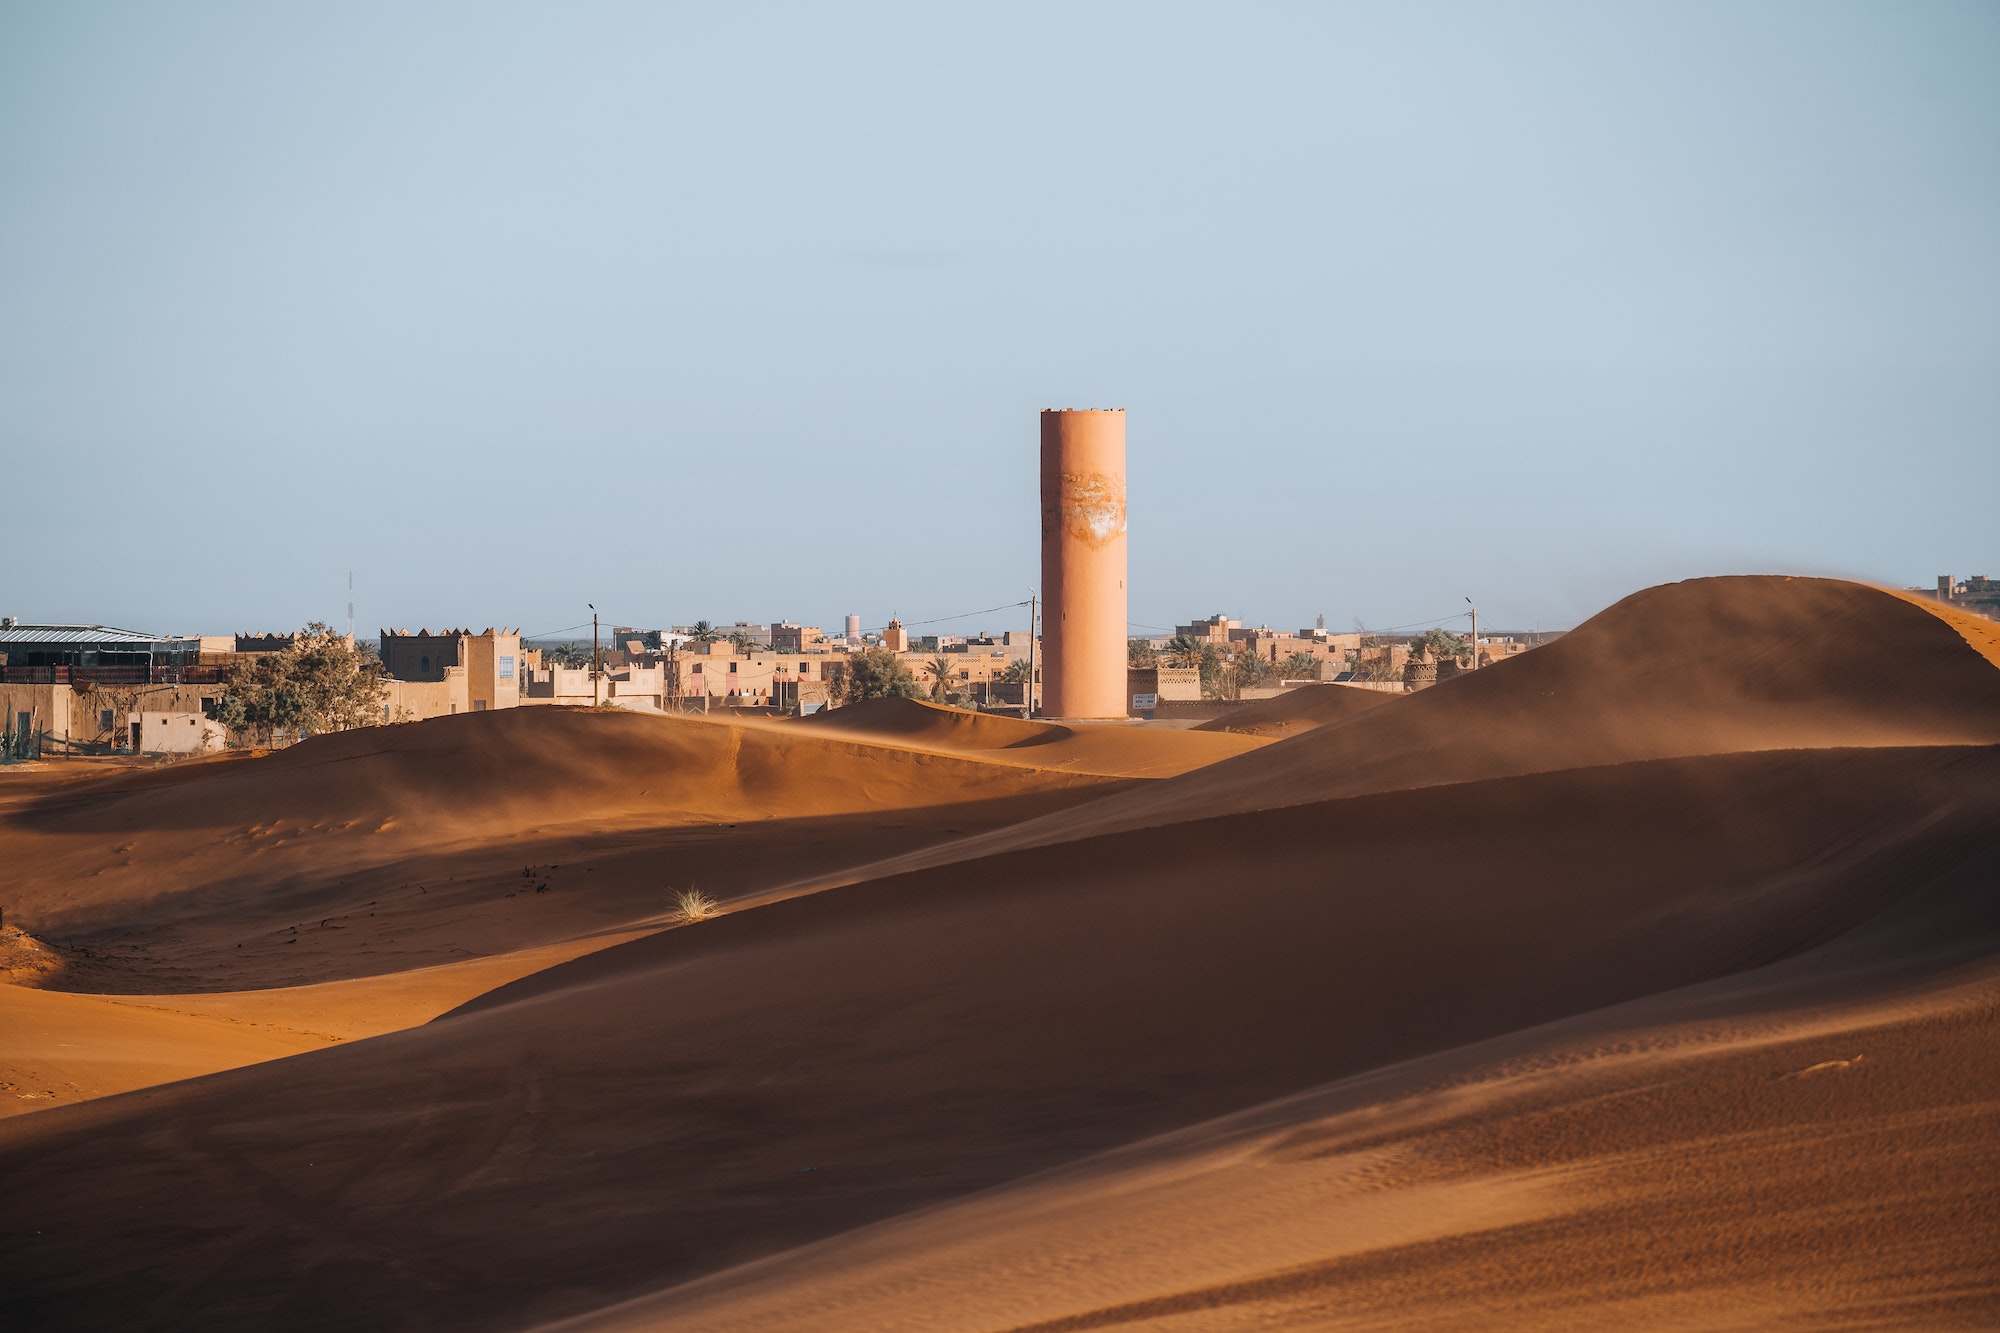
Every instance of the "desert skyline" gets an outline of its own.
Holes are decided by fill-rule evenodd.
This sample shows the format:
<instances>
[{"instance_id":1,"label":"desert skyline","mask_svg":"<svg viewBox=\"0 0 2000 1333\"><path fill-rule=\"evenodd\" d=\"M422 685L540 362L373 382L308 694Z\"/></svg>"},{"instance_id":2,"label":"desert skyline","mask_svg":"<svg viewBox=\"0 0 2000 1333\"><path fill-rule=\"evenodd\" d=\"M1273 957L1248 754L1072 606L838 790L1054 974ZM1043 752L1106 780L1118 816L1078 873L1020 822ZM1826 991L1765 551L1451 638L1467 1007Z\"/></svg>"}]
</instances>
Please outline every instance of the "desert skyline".
<instances>
[{"instance_id":1,"label":"desert skyline","mask_svg":"<svg viewBox=\"0 0 2000 1333\"><path fill-rule=\"evenodd\" d=\"M1988 569L1991 524L1977 485L1999 429L2000 289L1995 15L1981 3L1876 7L1778 3L1740 14L1590 6L1270 7L1243 21L1160 7L1027 8L1003 23L890 6L845 19L795 8L761 16L609 4L568 15L360 5L317 16L220 3L183 10L9 4L0 19L0 445L14 506L1 610L28 620L208 634L342 622L352 570L365 624L573 625L586 601L632 624L721 615L880 624L1015 601L1036 581L1033 552L997 538L1035 522L1021 423L1042 407L1125 406L1131 413L1133 619L1156 625L1215 610L1274 624L1422 621L1473 595L1499 625L1572 627L1639 587L1710 573L1823 574L1905 587ZM148 558L160 543L235 555L188 568Z\"/></svg>"}]
</instances>

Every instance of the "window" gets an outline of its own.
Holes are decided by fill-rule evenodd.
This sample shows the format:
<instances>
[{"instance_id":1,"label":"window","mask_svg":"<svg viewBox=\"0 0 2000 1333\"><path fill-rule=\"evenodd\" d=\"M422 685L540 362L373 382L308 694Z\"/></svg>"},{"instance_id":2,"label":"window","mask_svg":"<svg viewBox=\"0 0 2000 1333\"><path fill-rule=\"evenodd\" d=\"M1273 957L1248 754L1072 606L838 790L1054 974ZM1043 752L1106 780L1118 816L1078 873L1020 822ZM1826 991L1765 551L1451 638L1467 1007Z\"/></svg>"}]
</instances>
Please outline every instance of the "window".
<instances>
[{"instance_id":1,"label":"window","mask_svg":"<svg viewBox=\"0 0 2000 1333\"><path fill-rule=\"evenodd\" d=\"M111 709L101 709L99 713L99 731L112 731L116 725L115 718L115 711Z\"/></svg>"},{"instance_id":2,"label":"window","mask_svg":"<svg viewBox=\"0 0 2000 1333\"><path fill-rule=\"evenodd\" d=\"M483 699L472 700L472 710L476 712L488 711L488 701Z\"/></svg>"},{"instance_id":3,"label":"window","mask_svg":"<svg viewBox=\"0 0 2000 1333\"><path fill-rule=\"evenodd\" d=\"M515 672L515 658L511 655L499 655L498 660L498 677L502 680L510 680L514 678Z\"/></svg>"},{"instance_id":4,"label":"window","mask_svg":"<svg viewBox=\"0 0 2000 1333\"><path fill-rule=\"evenodd\" d=\"M430 669L430 659L428 655L420 657L420 670L427 671Z\"/></svg>"},{"instance_id":5,"label":"window","mask_svg":"<svg viewBox=\"0 0 2000 1333\"><path fill-rule=\"evenodd\" d=\"M730 661L728 668L728 671L733 674L737 672L738 668L738 664L734 661Z\"/></svg>"}]
</instances>

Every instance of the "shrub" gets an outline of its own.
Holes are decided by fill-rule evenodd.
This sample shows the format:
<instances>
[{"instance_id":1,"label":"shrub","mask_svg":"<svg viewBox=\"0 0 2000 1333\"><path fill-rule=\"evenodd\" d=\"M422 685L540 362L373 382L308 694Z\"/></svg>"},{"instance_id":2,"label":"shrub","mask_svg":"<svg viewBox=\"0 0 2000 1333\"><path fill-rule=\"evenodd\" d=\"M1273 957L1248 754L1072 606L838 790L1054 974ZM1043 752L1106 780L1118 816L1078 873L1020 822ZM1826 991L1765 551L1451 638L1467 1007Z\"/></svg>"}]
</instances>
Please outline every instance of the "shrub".
<instances>
[{"instance_id":1,"label":"shrub","mask_svg":"<svg viewBox=\"0 0 2000 1333\"><path fill-rule=\"evenodd\" d=\"M692 888L679 892L676 896L677 909L674 916L679 922L690 923L708 919L718 914L720 905L697 889Z\"/></svg>"}]
</instances>

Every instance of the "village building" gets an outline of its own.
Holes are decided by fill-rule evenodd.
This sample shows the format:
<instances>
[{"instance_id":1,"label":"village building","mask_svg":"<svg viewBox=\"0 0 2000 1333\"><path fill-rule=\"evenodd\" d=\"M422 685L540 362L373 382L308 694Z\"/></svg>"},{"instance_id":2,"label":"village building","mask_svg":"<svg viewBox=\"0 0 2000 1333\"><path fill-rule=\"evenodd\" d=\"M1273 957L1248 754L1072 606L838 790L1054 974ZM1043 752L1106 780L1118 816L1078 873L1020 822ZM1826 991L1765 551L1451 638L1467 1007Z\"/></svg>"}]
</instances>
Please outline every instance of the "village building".
<instances>
[{"instance_id":1,"label":"village building","mask_svg":"<svg viewBox=\"0 0 2000 1333\"><path fill-rule=\"evenodd\" d=\"M0 621L0 736L8 754L162 752L153 742L187 746L186 739L221 735L210 720L228 682L228 639L154 634L99 625L24 625L10 617Z\"/></svg>"},{"instance_id":2,"label":"village building","mask_svg":"<svg viewBox=\"0 0 2000 1333\"><path fill-rule=\"evenodd\" d=\"M394 686L385 708L386 721L413 720L462 712L477 712L516 707L521 701L522 647L518 630L488 629L476 633L468 629L420 630L380 630L379 646L384 671Z\"/></svg>"}]
</instances>

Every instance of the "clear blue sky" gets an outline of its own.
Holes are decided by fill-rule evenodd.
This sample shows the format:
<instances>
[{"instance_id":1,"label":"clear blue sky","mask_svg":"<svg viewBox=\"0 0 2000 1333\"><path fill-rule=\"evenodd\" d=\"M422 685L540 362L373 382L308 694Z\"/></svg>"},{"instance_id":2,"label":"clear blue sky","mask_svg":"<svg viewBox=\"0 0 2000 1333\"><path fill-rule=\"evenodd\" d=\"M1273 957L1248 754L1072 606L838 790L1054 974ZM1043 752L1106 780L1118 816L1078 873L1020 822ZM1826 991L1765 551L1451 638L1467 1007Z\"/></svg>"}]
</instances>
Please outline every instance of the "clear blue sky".
<instances>
[{"instance_id":1,"label":"clear blue sky","mask_svg":"<svg viewBox=\"0 0 2000 1333\"><path fill-rule=\"evenodd\" d=\"M346 570L356 571L360 625L573 625L592 600L614 620L925 618L1021 598L1037 580L1037 409L1122 405L1129 414L1133 617L1157 625L1216 610L1283 625L1417 622L1478 599L1488 623L1566 625L1643 585L1702 573L1788 570L1907 582L2000 569L2000 4L1964 3L1383 4L1359 6L344 5L5 3L0 31L0 611L209 633L344 620Z\"/></svg>"}]
</instances>

